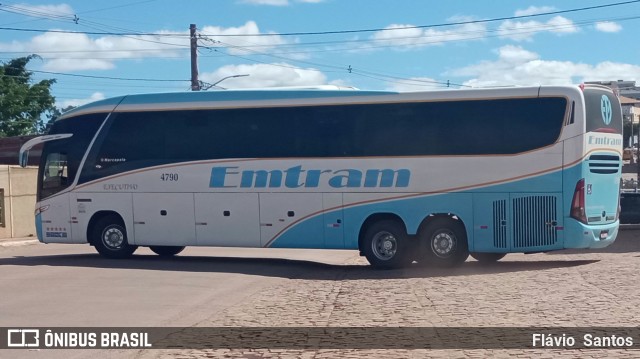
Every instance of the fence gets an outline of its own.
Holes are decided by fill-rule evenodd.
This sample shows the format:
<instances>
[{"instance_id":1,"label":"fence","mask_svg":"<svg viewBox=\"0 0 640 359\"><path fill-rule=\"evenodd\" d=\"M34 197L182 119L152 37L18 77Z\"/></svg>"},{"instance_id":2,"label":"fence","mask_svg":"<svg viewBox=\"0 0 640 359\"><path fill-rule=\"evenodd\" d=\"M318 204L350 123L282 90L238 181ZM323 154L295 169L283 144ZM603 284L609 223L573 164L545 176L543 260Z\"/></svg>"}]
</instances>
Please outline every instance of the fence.
<instances>
[{"instance_id":1,"label":"fence","mask_svg":"<svg viewBox=\"0 0 640 359\"><path fill-rule=\"evenodd\" d=\"M22 168L18 166L6 165L0 165L0 238L11 238L35 236L34 212L36 197L37 167L32 167Z\"/></svg>"}]
</instances>

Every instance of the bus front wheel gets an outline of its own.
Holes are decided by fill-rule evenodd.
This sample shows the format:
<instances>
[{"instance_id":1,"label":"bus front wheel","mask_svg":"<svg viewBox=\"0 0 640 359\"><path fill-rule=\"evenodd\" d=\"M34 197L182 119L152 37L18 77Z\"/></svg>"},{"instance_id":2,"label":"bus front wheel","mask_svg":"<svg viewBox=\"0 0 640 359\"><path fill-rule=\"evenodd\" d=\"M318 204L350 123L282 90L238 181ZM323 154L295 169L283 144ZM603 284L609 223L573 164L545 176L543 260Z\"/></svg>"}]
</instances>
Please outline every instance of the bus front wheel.
<instances>
[{"instance_id":1,"label":"bus front wheel","mask_svg":"<svg viewBox=\"0 0 640 359\"><path fill-rule=\"evenodd\" d=\"M184 250L186 248L183 246L149 246L150 250L159 255L163 257L170 257L176 255Z\"/></svg>"},{"instance_id":2,"label":"bus front wheel","mask_svg":"<svg viewBox=\"0 0 640 359\"><path fill-rule=\"evenodd\" d=\"M469 254L471 255L471 257L475 259L479 262L484 264L489 263L494 263L498 261L506 256L506 253L491 253L477 252L473 252Z\"/></svg>"},{"instance_id":3,"label":"bus front wheel","mask_svg":"<svg viewBox=\"0 0 640 359\"><path fill-rule=\"evenodd\" d=\"M399 268L406 266L411 262L410 257L410 244L406 232L401 224L396 221L390 220L385 220L372 224L366 231L364 236L363 249L365 256L371 265L376 268L386 269Z\"/></svg>"},{"instance_id":4,"label":"bus front wheel","mask_svg":"<svg viewBox=\"0 0 640 359\"><path fill-rule=\"evenodd\" d=\"M92 243L100 255L108 258L121 259L130 257L137 248L137 246L129 245L127 239L126 230L121 220L116 216L107 216L98 220L94 226L92 232Z\"/></svg>"},{"instance_id":5,"label":"bus front wheel","mask_svg":"<svg viewBox=\"0 0 640 359\"><path fill-rule=\"evenodd\" d=\"M466 233L463 226L459 221L452 218L441 217L433 220L420 230L419 237L422 255L427 264L439 267L450 267L462 264L468 258L469 254Z\"/></svg>"}]
</instances>

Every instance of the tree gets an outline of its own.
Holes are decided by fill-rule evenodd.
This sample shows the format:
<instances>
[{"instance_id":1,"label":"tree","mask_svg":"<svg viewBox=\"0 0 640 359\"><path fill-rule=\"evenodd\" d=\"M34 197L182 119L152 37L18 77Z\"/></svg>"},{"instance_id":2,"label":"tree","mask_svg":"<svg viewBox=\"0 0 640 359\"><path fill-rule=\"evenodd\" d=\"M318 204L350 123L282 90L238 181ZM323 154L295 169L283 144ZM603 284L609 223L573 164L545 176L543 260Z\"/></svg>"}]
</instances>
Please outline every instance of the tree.
<instances>
[{"instance_id":1,"label":"tree","mask_svg":"<svg viewBox=\"0 0 640 359\"><path fill-rule=\"evenodd\" d=\"M31 55L26 57L16 58L0 65L0 137L24 135L44 132L46 125L42 119L55 111L55 99L51 94L51 87L56 81L55 79L43 80L32 85L32 73L26 69L26 65L34 58L40 58L36 55Z\"/></svg>"}]
</instances>

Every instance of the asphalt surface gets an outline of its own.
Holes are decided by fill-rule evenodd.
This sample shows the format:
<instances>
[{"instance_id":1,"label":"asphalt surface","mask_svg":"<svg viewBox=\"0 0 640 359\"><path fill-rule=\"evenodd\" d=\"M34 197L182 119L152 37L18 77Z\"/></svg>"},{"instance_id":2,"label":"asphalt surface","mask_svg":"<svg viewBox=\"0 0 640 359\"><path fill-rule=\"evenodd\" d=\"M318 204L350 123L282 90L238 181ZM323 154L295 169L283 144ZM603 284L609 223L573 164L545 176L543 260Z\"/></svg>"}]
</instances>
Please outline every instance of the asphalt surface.
<instances>
[{"instance_id":1,"label":"asphalt surface","mask_svg":"<svg viewBox=\"0 0 640 359\"><path fill-rule=\"evenodd\" d=\"M188 248L175 259L163 259L143 248L129 261L101 259L88 245L46 245L23 241L3 242L0 248L0 327L60 326L257 327L492 327L554 326L559 327L637 327L640 322L640 290L637 278L640 268L640 230L626 230L612 247L596 251L562 251L551 254L512 254L494 265L484 266L470 259L460 268L444 269L416 267L387 271L374 270L354 251L204 248ZM434 350L418 349L374 350L328 349L308 350L264 349L201 349L165 350L0 350L1 358L214 358L223 357L256 358L414 357L588 357L639 357L640 351L623 349L589 350L539 349L479 350Z\"/></svg>"}]
</instances>

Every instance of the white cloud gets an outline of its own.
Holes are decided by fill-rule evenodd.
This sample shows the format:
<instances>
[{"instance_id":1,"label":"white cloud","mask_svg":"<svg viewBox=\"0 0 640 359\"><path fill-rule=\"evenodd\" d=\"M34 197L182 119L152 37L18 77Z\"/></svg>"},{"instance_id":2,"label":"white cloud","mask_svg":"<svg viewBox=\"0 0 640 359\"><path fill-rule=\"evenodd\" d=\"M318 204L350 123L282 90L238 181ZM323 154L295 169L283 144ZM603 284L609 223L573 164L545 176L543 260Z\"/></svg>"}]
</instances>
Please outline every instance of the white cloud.
<instances>
[{"instance_id":1,"label":"white cloud","mask_svg":"<svg viewBox=\"0 0 640 359\"><path fill-rule=\"evenodd\" d=\"M485 61L449 72L448 75L473 78L463 83L465 85L479 87L506 86L549 85L555 85L572 84L587 81L622 79L636 81L640 81L640 66L630 64L616 63L608 61L593 65L568 61L542 60L538 54L524 49L520 46L506 45L497 50L498 58L493 61Z\"/></svg>"},{"instance_id":2,"label":"white cloud","mask_svg":"<svg viewBox=\"0 0 640 359\"><path fill-rule=\"evenodd\" d=\"M443 90L445 86L442 82L432 78L422 77L414 77L405 80L401 80L394 82L389 82L390 86L386 89L390 91L401 92L423 91L438 90Z\"/></svg>"},{"instance_id":3,"label":"white cloud","mask_svg":"<svg viewBox=\"0 0 640 359\"><path fill-rule=\"evenodd\" d=\"M282 37L273 32L267 33L271 36L245 36L248 35L259 35L264 34L260 30L257 24L253 21L247 21L243 26L225 28L214 26L205 26L200 30L201 35L214 42L203 41L203 46L209 46L213 48L225 48L230 54L254 54L257 52L263 52L275 46L287 43ZM244 35L242 36L232 36L234 35Z\"/></svg>"},{"instance_id":4,"label":"white cloud","mask_svg":"<svg viewBox=\"0 0 640 359\"><path fill-rule=\"evenodd\" d=\"M250 75L245 77L229 78L219 83L220 87L232 89L245 88L259 88L293 86L313 86L327 84L327 77L321 72L311 68L304 69L295 67L285 63L274 63L272 64L254 64L228 65L220 68L213 72L205 73L200 73L200 79L208 83L213 84L226 77L237 75Z\"/></svg>"},{"instance_id":5,"label":"white cloud","mask_svg":"<svg viewBox=\"0 0 640 359\"><path fill-rule=\"evenodd\" d=\"M556 16L545 22L531 20L527 21L523 21L505 20L498 28L498 35L503 38L508 38L517 41L531 41L536 34L543 32L551 32L559 35L566 34L575 33L579 31L579 29L572 20L566 18L561 16Z\"/></svg>"},{"instance_id":6,"label":"white cloud","mask_svg":"<svg viewBox=\"0 0 640 359\"><path fill-rule=\"evenodd\" d=\"M93 38L85 34L72 33L47 32L33 37L30 41L24 42L14 41L10 43L0 43L0 51L13 51L39 54L44 60L44 69L52 71L67 71L96 69L101 70L114 68L114 62L119 59L128 59L165 56L177 56L179 49L188 47L184 37L180 38L157 36L108 36Z\"/></svg>"},{"instance_id":7,"label":"white cloud","mask_svg":"<svg viewBox=\"0 0 640 359\"><path fill-rule=\"evenodd\" d=\"M77 107L88 103L100 100L105 99L105 95L103 93L99 92L94 92L89 98L81 99L70 99L59 102L57 105L58 108L65 108L71 106Z\"/></svg>"},{"instance_id":8,"label":"white cloud","mask_svg":"<svg viewBox=\"0 0 640 359\"><path fill-rule=\"evenodd\" d=\"M105 36L95 37L79 33L67 33L50 31L36 36L25 42L14 41L4 43L0 42L0 51L32 53L39 54L44 60L43 69L53 71L105 70L114 68L116 61L126 59L135 59L161 57L187 58L189 46L188 31L181 32L163 31L153 35ZM225 43L210 42L212 48L224 47L226 52L233 54L252 54L256 51L262 52L276 45L284 44L285 40L279 35L267 36L222 37L218 35L258 35L262 33L256 23L250 20L242 26L226 28L206 26L200 30L201 34L211 35L206 38ZM201 44L206 46L208 42L201 40ZM241 46L252 46L245 49Z\"/></svg>"},{"instance_id":9,"label":"white cloud","mask_svg":"<svg viewBox=\"0 0 640 359\"><path fill-rule=\"evenodd\" d=\"M407 49L418 48L427 46L440 45L446 42L470 40L478 40L486 37L486 25L481 23L469 23L443 30L432 28L416 28L410 24L393 24L386 27L384 31L378 31L371 36L371 40L377 41L371 45L371 48L382 46L392 46ZM470 21L472 19L468 17L455 17L447 20L458 22Z\"/></svg>"},{"instance_id":10,"label":"white cloud","mask_svg":"<svg viewBox=\"0 0 640 359\"><path fill-rule=\"evenodd\" d=\"M16 5L8 5L8 9L12 11L18 12L29 16L45 18L60 17L66 17L73 18L75 12L72 7L67 4L47 5L14 4Z\"/></svg>"},{"instance_id":11,"label":"white cloud","mask_svg":"<svg viewBox=\"0 0 640 359\"><path fill-rule=\"evenodd\" d=\"M617 23L608 21L603 21L605 22L597 22L595 26L596 30L603 32L610 33L616 33L622 30L622 26Z\"/></svg>"},{"instance_id":12,"label":"white cloud","mask_svg":"<svg viewBox=\"0 0 640 359\"><path fill-rule=\"evenodd\" d=\"M534 6L530 6L529 8L522 10L517 10L514 15L519 17L520 16L526 16L539 14L544 13L552 12L558 10L554 7L550 6L544 6L538 7Z\"/></svg>"},{"instance_id":13,"label":"white cloud","mask_svg":"<svg viewBox=\"0 0 640 359\"><path fill-rule=\"evenodd\" d=\"M560 34L565 34L578 32L579 28L574 24L572 20L566 18L561 16L555 16L545 23L549 26L549 32Z\"/></svg>"}]
</instances>

